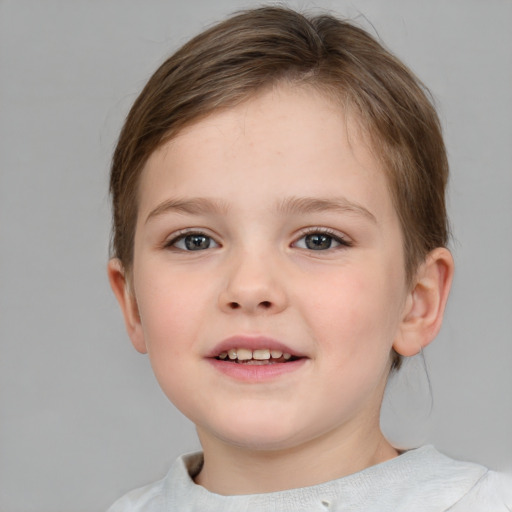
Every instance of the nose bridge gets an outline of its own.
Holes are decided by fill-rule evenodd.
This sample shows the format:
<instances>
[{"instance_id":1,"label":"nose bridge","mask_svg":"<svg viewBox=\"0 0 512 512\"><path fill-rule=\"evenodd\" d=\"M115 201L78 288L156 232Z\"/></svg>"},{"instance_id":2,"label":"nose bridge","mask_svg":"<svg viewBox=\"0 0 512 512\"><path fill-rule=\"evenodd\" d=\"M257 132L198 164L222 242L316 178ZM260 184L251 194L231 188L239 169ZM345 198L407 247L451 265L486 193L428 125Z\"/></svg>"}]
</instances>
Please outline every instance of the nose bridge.
<instances>
[{"instance_id":1,"label":"nose bridge","mask_svg":"<svg viewBox=\"0 0 512 512\"><path fill-rule=\"evenodd\" d=\"M278 312L286 307L286 295L282 278L282 269L279 270L279 257L268 248L257 250L246 247L233 252L231 256L226 263L226 278L225 287L220 295L221 307L229 311L238 310L250 313L267 312Z\"/></svg>"}]
</instances>

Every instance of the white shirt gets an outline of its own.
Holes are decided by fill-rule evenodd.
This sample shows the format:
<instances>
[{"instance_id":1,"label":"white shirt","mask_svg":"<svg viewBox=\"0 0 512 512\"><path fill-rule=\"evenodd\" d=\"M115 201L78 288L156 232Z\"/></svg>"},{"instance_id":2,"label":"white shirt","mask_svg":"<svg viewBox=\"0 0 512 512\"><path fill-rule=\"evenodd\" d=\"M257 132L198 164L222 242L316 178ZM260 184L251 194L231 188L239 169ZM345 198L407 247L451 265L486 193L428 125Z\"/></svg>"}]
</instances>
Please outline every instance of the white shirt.
<instances>
[{"instance_id":1,"label":"white shirt","mask_svg":"<svg viewBox=\"0 0 512 512\"><path fill-rule=\"evenodd\" d=\"M178 458L164 479L129 493L114 503L108 512L313 512L506 512L512 511L512 477L491 471L481 465L453 460L440 454L432 445L405 452L395 458L345 477L313 486L263 494L224 496L213 493L194 483L193 478L200 470L202 463L202 453L191 454Z\"/></svg>"}]
</instances>

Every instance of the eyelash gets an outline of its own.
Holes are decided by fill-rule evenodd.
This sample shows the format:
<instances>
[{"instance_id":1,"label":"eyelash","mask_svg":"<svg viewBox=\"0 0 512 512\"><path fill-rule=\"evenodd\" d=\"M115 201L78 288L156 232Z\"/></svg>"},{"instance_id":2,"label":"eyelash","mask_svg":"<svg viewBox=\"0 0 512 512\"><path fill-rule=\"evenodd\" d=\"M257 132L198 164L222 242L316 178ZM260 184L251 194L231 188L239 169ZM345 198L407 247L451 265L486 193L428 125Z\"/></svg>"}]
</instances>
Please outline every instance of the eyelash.
<instances>
[{"instance_id":1,"label":"eyelash","mask_svg":"<svg viewBox=\"0 0 512 512\"><path fill-rule=\"evenodd\" d=\"M290 246L306 250L322 252L330 250L335 250L353 246L352 242L348 240L343 236L338 233L326 228L321 228L311 227L301 232L300 237L295 240ZM209 240L207 247L203 249L199 248L198 251L218 247L221 245L211 236L202 231L190 231L184 230L179 232L169 240L164 243L163 247L167 249L186 252L196 252L192 249L182 248L176 246L180 241L184 241L188 237L194 236L203 237ZM297 245L299 241L304 239L312 235L318 235L327 237L339 245L332 247L328 247L324 249L312 249L308 247L298 247ZM213 241L214 247L210 247Z\"/></svg>"},{"instance_id":2,"label":"eyelash","mask_svg":"<svg viewBox=\"0 0 512 512\"><path fill-rule=\"evenodd\" d=\"M353 243L342 235L330 229L326 228L312 227L307 229L302 232L300 237L291 246L296 246L299 241L311 235L319 235L328 237L339 245L334 247L329 247L323 250L317 249L318 252L321 252L331 250L337 250L352 247ZM314 249L298 247L305 250L314 251Z\"/></svg>"},{"instance_id":3,"label":"eyelash","mask_svg":"<svg viewBox=\"0 0 512 512\"><path fill-rule=\"evenodd\" d=\"M189 250L182 248L176 247L176 244L181 241L184 241L188 237L192 236L203 237L209 239L210 241L207 248L211 248L210 246L212 241L217 247L221 245L211 236L202 231L192 231L184 230L179 232L169 240L165 242L163 246L164 248L174 250L186 252L194 252L193 250Z\"/></svg>"}]
</instances>

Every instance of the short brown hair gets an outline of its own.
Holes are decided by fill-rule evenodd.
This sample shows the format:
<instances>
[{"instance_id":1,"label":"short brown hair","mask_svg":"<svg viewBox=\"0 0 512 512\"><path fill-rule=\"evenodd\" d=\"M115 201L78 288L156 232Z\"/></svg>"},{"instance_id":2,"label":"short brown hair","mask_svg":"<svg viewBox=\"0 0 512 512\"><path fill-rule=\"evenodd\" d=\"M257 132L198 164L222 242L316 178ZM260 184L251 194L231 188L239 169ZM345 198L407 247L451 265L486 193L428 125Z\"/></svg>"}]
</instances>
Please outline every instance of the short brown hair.
<instances>
[{"instance_id":1,"label":"short brown hair","mask_svg":"<svg viewBox=\"0 0 512 512\"><path fill-rule=\"evenodd\" d=\"M137 215L137 194L140 175L149 156L184 127L217 110L238 105L261 89L285 80L310 85L332 97L336 96L352 109L369 138L371 148L385 170L390 191L402 227L407 277L410 282L418 265L433 248L447 245L448 229L445 201L448 166L439 120L425 89L411 71L364 30L348 22L329 15L307 16L286 8L264 7L241 12L196 36L162 64L150 79L128 114L113 156L110 186L113 204L113 227L112 256L118 257L128 272L132 264L134 235Z\"/></svg>"}]
</instances>

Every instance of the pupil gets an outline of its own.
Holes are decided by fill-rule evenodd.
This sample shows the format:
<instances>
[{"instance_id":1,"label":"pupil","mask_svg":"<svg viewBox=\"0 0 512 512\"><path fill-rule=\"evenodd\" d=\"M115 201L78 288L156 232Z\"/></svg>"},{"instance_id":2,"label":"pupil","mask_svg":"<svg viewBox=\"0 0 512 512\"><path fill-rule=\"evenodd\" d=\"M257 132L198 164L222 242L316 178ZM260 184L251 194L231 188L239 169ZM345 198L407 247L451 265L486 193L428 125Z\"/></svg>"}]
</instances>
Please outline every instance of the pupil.
<instances>
[{"instance_id":1,"label":"pupil","mask_svg":"<svg viewBox=\"0 0 512 512\"><path fill-rule=\"evenodd\" d=\"M210 241L209 237L202 235L189 235L185 237L185 245L188 250L192 251L206 249L210 246Z\"/></svg>"},{"instance_id":2,"label":"pupil","mask_svg":"<svg viewBox=\"0 0 512 512\"><path fill-rule=\"evenodd\" d=\"M310 249L315 250L319 250L328 249L331 247L332 239L329 235L321 234L311 234L306 236L305 240L306 246Z\"/></svg>"}]
</instances>

